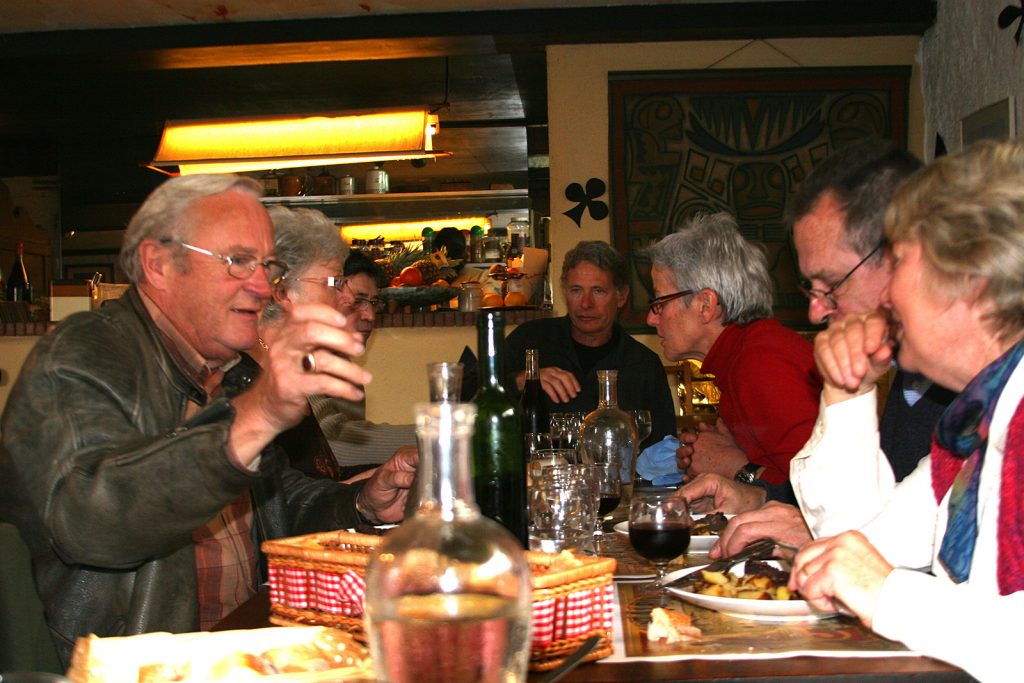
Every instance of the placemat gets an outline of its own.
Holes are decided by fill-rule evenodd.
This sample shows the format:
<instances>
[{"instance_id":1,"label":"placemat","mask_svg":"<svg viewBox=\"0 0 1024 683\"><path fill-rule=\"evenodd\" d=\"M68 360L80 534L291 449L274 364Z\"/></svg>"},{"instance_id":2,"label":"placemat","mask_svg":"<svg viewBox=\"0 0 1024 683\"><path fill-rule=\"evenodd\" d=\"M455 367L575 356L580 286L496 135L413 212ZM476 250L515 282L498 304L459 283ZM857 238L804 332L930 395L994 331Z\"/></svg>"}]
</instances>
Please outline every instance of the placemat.
<instances>
[{"instance_id":1,"label":"placemat","mask_svg":"<svg viewBox=\"0 0 1024 683\"><path fill-rule=\"evenodd\" d=\"M613 655L604 662L668 658L680 659L697 658L776 658L796 656L920 656L899 643L882 638L864 627L853 617L841 616L813 621L778 623L737 618L685 603L670 595L664 601L649 583L623 583L616 583L618 595ZM658 606L688 614L694 623L703 633L703 641L670 644L647 641L646 630L652 608Z\"/></svg>"}]
</instances>

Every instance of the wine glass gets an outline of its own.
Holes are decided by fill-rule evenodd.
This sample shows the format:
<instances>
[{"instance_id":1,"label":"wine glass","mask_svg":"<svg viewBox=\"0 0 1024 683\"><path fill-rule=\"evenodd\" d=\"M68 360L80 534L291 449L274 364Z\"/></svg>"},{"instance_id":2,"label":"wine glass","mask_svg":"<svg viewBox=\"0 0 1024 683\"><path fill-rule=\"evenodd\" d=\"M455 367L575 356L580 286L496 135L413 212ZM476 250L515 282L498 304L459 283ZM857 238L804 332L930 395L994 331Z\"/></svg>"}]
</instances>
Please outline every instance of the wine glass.
<instances>
[{"instance_id":1,"label":"wine glass","mask_svg":"<svg viewBox=\"0 0 1024 683\"><path fill-rule=\"evenodd\" d=\"M675 491L634 489L631 500L628 526L630 542L636 551L655 565L657 573L656 581L660 582L664 579L669 562L687 551L690 541L692 520L687 502L683 497L675 495Z\"/></svg>"}]
</instances>

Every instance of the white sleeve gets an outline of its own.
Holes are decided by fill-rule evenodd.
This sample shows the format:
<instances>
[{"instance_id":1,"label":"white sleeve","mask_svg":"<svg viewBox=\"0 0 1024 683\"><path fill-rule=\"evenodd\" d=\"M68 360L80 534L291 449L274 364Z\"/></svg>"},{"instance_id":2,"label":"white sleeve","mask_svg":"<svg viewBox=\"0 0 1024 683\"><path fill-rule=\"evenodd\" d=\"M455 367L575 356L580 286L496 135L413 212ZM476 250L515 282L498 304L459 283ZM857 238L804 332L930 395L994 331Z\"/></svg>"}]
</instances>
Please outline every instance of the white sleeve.
<instances>
[{"instance_id":1,"label":"white sleeve","mask_svg":"<svg viewBox=\"0 0 1024 683\"><path fill-rule=\"evenodd\" d=\"M877 391L873 389L866 394L827 406L822 402L818 418L809 440L790 463L790 480L806 522L815 537L830 536L852 529L859 529L879 514L895 487L895 479L890 465L880 446L876 407Z\"/></svg>"},{"instance_id":2,"label":"white sleeve","mask_svg":"<svg viewBox=\"0 0 1024 683\"><path fill-rule=\"evenodd\" d=\"M931 456L926 456L918 464L915 470L901 481L873 518L860 529L891 565L913 569L930 567L934 559L936 531L936 522L939 504L935 496L931 479Z\"/></svg>"},{"instance_id":3,"label":"white sleeve","mask_svg":"<svg viewBox=\"0 0 1024 683\"><path fill-rule=\"evenodd\" d=\"M962 668L976 678L987 683L999 681L1019 681L1020 617L1024 612L1024 592L1001 596L967 583L954 584L923 572L896 569L885 580L873 621L873 629L882 636L902 642L912 649Z\"/></svg>"}]
</instances>

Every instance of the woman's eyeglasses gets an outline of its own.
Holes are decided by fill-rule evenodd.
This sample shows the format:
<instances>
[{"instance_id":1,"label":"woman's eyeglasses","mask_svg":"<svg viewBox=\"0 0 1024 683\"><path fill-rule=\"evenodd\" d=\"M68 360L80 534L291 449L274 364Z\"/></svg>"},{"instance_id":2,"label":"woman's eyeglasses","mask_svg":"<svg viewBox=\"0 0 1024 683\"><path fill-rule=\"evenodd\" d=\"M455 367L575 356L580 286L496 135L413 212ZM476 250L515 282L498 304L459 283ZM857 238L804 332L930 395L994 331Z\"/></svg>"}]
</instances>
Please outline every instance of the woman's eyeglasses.
<instances>
[{"instance_id":1,"label":"woman's eyeglasses","mask_svg":"<svg viewBox=\"0 0 1024 683\"><path fill-rule=\"evenodd\" d=\"M660 316L666 304L676 299L694 294L697 290L685 290L673 293L654 298L649 301L649 309L652 314Z\"/></svg>"}]
</instances>

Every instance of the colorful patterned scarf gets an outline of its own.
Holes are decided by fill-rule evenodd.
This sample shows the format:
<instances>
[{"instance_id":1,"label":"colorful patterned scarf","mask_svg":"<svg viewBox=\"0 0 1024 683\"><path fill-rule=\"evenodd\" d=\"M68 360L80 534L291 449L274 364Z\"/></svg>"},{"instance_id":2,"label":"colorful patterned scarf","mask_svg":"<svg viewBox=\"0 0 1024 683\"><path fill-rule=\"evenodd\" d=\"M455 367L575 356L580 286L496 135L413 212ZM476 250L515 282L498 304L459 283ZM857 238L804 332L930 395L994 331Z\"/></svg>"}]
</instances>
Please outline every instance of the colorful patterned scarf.
<instances>
[{"instance_id":1,"label":"colorful patterned scarf","mask_svg":"<svg viewBox=\"0 0 1024 683\"><path fill-rule=\"evenodd\" d=\"M1020 342L978 374L949 406L937 424L931 453L933 490L939 503L951 486L947 524L938 559L956 582L964 582L969 576L977 535L977 510L980 478L993 414L1004 387L1024 354L1024 342ZM1017 408L1010 424L1001 476L998 534L998 580L1001 594L1005 595L1024 589L1024 483L1018 471L1024 463L1024 401Z\"/></svg>"}]
</instances>

